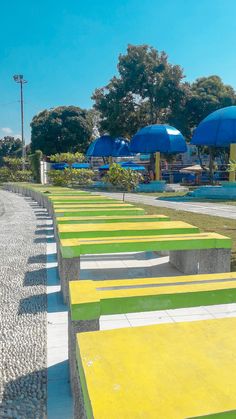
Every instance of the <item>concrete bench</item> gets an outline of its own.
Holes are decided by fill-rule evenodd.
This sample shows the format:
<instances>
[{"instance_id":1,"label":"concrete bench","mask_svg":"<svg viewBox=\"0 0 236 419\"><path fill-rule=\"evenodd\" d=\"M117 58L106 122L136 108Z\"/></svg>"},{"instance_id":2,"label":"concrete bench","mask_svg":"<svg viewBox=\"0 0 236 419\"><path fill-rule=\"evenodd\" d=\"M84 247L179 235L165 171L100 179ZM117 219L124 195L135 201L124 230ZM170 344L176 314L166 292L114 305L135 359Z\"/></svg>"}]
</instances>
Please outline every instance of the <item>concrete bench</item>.
<instances>
[{"instance_id":1,"label":"concrete bench","mask_svg":"<svg viewBox=\"0 0 236 419\"><path fill-rule=\"evenodd\" d=\"M236 374L236 337L234 331L236 327L236 318L226 318L182 323L175 323L84 333L77 334L76 343L77 379L73 382L75 398L75 418L115 419L119 418L180 419L194 418L224 412L235 410L236 406L236 394L235 390Z\"/></svg>"},{"instance_id":2,"label":"concrete bench","mask_svg":"<svg viewBox=\"0 0 236 419\"><path fill-rule=\"evenodd\" d=\"M95 254L118 253L131 252L154 251L169 251L170 259L170 263L174 266L181 272L188 274L227 272L230 270L231 245L231 239L227 237L214 233L198 233L194 234L188 234L141 236L111 237L102 238L66 239L61 239L58 251L58 264L62 290L64 301L68 301L68 281L80 279L80 256L86 254Z\"/></svg>"},{"instance_id":3,"label":"concrete bench","mask_svg":"<svg viewBox=\"0 0 236 419\"><path fill-rule=\"evenodd\" d=\"M108 237L142 236L160 235L177 234L184 234L199 233L199 228L187 223L180 221L149 221L151 222L144 221L140 222L134 222L132 223L128 222L96 224L67 224L66 225L60 224L58 226L58 235L60 239L79 238L93 238Z\"/></svg>"},{"instance_id":4,"label":"concrete bench","mask_svg":"<svg viewBox=\"0 0 236 419\"><path fill-rule=\"evenodd\" d=\"M70 367L70 377L71 383L75 378L73 374L76 368L75 364L76 333L99 330L100 326L99 320L102 315L109 315L131 313L201 306L202 305L223 304L236 302L236 272L229 273L212 274L157 278L146 278L115 280L93 281L89 280L73 281L69 282L69 294L70 306L68 322L68 343Z\"/></svg>"},{"instance_id":5,"label":"concrete bench","mask_svg":"<svg viewBox=\"0 0 236 419\"><path fill-rule=\"evenodd\" d=\"M146 278L94 281L90 280L70 281L69 286L70 314L76 332L81 332L93 330L99 330L99 319L101 315L123 314L127 313L193 307L202 305L223 304L236 302L236 272L229 272L227 273L203 274L173 277L150 278Z\"/></svg>"},{"instance_id":6,"label":"concrete bench","mask_svg":"<svg viewBox=\"0 0 236 419\"><path fill-rule=\"evenodd\" d=\"M127 208L129 207L133 207L133 205L131 204L121 202L123 201L113 200L108 199L106 200L97 200L92 197L93 198L87 197L82 199L77 199L76 201L72 202L54 202L49 199L48 198L47 208L50 214L52 215L59 210L67 210L67 211L79 209L83 207L86 208L110 208L123 207Z\"/></svg>"}]
</instances>

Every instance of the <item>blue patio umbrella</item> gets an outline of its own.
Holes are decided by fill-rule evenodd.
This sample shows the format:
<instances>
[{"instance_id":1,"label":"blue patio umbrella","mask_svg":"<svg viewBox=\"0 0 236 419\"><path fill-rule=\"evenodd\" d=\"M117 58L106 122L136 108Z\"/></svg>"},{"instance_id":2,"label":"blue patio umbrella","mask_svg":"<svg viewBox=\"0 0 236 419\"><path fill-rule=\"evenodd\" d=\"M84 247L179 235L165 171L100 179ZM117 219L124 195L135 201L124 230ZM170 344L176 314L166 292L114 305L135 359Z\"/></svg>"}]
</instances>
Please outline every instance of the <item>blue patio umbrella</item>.
<instances>
[{"instance_id":1,"label":"blue patio umbrella","mask_svg":"<svg viewBox=\"0 0 236 419\"><path fill-rule=\"evenodd\" d=\"M153 125L147 126L141 129L135 134L131 140L130 145L130 151L136 153L156 153L156 180L159 180L160 164L160 153L174 154L177 153L183 153L187 151L186 143L184 138L180 131L173 127L168 125L157 125Z\"/></svg>"},{"instance_id":2,"label":"blue patio umbrella","mask_svg":"<svg viewBox=\"0 0 236 419\"><path fill-rule=\"evenodd\" d=\"M103 135L91 143L86 153L86 156L91 157L118 157L127 156L131 155L129 148L129 141L121 137L115 138L115 139L108 135Z\"/></svg>"},{"instance_id":3,"label":"blue patio umbrella","mask_svg":"<svg viewBox=\"0 0 236 419\"><path fill-rule=\"evenodd\" d=\"M196 129L192 138L191 143L198 146L219 147L225 147L230 146L230 157L232 160L236 160L236 106L231 106L229 107L222 108L212 113L202 120ZM235 181L235 174L232 172L230 172L230 179Z\"/></svg>"},{"instance_id":4,"label":"blue patio umbrella","mask_svg":"<svg viewBox=\"0 0 236 419\"><path fill-rule=\"evenodd\" d=\"M175 128L171 126L167 125L151 125L145 127L141 129L135 134L131 140L130 144L130 148L131 152L140 153L153 153L158 152L171 154L178 153L183 153L187 151L187 148L185 140L182 134Z\"/></svg>"},{"instance_id":5,"label":"blue patio umbrella","mask_svg":"<svg viewBox=\"0 0 236 419\"><path fill-rule=\"evenodd\" d=\"M202 120L196 129L192 138L191 143L198 146L202 145L218 147L225 147L231 144L236 143L236 106L230 106L218 110L212 113Z\"/></svg>"}]
</instances>

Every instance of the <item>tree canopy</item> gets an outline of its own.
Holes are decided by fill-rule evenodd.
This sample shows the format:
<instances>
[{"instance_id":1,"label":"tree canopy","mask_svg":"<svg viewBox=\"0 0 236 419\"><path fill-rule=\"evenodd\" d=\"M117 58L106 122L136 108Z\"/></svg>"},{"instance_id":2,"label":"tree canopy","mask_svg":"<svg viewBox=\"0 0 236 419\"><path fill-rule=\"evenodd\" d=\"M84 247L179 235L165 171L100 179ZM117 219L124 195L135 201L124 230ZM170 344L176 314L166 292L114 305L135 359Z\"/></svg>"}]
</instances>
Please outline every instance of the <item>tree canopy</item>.
<instances>
[{"instance_id":1,"label":"tree canopy","mask_svg":"<svg viewBox=\"0 0 236 419\"><path fill-rule=\"evenodd\" d=\"M100 89L96 89L92 97L95 102L95 109L99 111L101 115L101 119L100 123L102 131L107 131L110 135L130 137L140 128L149 124L168 122L167 121L180 107L185 98L185 91L187 87L182 81L184 77L183 71L181 67L177 65L173 65L168 62L168 57L165 52L159 52L155 49L146 45L135 46L130 44L127 49L127 53L119 56L118 67L119 76L114 76L106 86Z\"/></svg>"},{"instance_id":2,"label":"tree canopy","mask_svg":"<svg viewBox=\"0 0 236 419\"><path fill-rule=\"evenodd\" d=\"M234 105L236 104L236 93L234 89L229 85L224 84L219 76L213 75L212 76L199 78L194 82L190 85L190 89L189 94L186 100L185 110L183 112L183 118L185 118L185 129L189 136L192 129L196 127L205 117L214 111L221 108Z\"/></svg>"},{"instance_id":3,"label":"tree canopy","mask_svg":"<svg viewBox=\"0 0 236 419\"><path fill-rule=\"evenodd\" d=\"M66 152L85 152L90 142L93 129L92 119L89 111L73 106L63 106L52 109L45 110L34 116L31 125L32 132L31 139L31 151L41 150L44 154L49 155Z\"/></svg>"},{"instance_id":4,"label":"tree canopy","mask_svg":"<svg viewBox=\"0 0 236 419\"><path fill-rule=\"evenodd\" d=\"M4 157L10 157L14 158L21 157L22 153L22 142L19 138L15 138L11 136L5 136L4 138L0 139L0 166L3 165L4 159Z\"/></svg>"},{"instance_id":5,"label":"tree canopy","mask_svg":"<svg viewBox=\"0 0 236 419\"><path fill-rule=\"evenodd\" d=\"M168 55L164 52L159 52L155 49L146 45L129 45L126 54L118 56L118 76L114 76L106 86L95 90L92 98L95 102L94 107L100 114L100 126L102 132L106 132L113 136L123 136L129 138L142 127L150 124L161 123L168 123L179 129L187 138L191 138L192 131L199 123L205 117L210 113L220 108L236 104L236 93L232 87L223 83L220 77L216 76L202 77L191 83L185 82L183 70L179 65L173 65L168 62Z\"/></svg>"}]
</instances>

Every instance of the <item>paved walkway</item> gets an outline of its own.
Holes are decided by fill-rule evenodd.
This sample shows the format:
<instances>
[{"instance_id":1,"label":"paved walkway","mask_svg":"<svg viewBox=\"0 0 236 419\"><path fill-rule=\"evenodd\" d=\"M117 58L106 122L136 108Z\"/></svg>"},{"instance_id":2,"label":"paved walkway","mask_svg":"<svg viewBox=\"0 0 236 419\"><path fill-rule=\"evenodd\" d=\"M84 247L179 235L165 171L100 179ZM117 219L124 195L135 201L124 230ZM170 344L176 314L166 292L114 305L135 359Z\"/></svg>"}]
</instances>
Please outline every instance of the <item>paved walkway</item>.
<instances>
[{"instance_id":1,"label":"paved walkway","mask_svg":"<svg viewBox=\"0 0 236 419\"><path fill-rule=\"evenodd\" d=\"M44 225L45 221L41 215L41 210L35 212L33 203L29 204L27 200L14 194L0 190L0 303L1 311L0 318L1 340L0 375L0 418L28 418L41 419L45 417L46 411L46 305L46 246Z\"/></svg>"},{"instance_id":2,"label":"paved walkway","mask_svg":"<svg viewBox=\"0 0 236 419\"><path fill-rule=\"evenodd\" d=\"M127 193L125 196L125 201L149 205L159 207L163 207L170 208L175 210L179 210L197 213L201 214L205 214L227 218L236 219L236 205L226 205L219 203L190 202L186 202L168 201L159 200L154 196L150 196L139 194L131 194ZM110 196L118 199L122 199L123 194L119 193L113 193L103 192L100 194Z\"/></svg>"},{"instance_id":3,"label":"paved walkway","mask_svg":"<svg viewBox=\"0 0 236 419\"><path fill-rule=\"evenodd\" d=\"M57 268L56 246L53 234L52 221L45 211L28 198L24 198L8 192L0 191L0 248L1 306L4 310L1 316L1 327L3 339L3 375L0 379L2 404L0 408L0 418L55 419L72 419L72 401L68 379L67 324L67 307L62 303ZM98 255L86 255L81 258L81 279L99 280L103 279L166 276L180 275L179 271L170 266L168 256L163 256L150 252ZM149 312L124 314L100 317L100 330L105 330L123 327L133 327L153 324L200 320L236 316L236 304L226 304L222 305L172 310L161 310ZM144 199L155 203L155 197L127 194L126 199L135 198L144 203ZM120 194L112 194L120 198Z\"/></svg>"}]
</instances>

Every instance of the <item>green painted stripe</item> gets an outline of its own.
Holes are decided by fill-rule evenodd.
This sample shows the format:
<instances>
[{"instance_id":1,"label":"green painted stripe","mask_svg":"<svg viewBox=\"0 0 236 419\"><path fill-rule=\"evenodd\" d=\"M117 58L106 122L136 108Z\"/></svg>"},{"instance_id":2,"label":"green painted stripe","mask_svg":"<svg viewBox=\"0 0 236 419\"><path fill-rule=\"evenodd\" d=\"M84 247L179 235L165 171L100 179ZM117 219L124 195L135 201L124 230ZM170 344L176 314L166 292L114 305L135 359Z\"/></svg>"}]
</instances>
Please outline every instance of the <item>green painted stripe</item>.
<instances>
[{"instance_id":1,"label":"green painted stripe","mask_svg":"<svg viewBox=\"0 0 236 419\"><path fill-rule=\"evenodd\" d=\"M90 400L84 371L79 348L77 342L76 343L76 359L78 372L81 386L83 395L84 407L85 407L86 415L87 419L94 419L94 417L92 411L91 401Z\"/></svg>"},{"instance_id":2,"label":"green painted stripe","mask_svg":"<svg viewBox=\"0 0 236 419\"><path fill-rule=\"evenodd\" d=\"M97 302L84 303L71 305L71 316L72 320L90 320L97 319L102 315L122 314L126 313L143 312L172 309L194 307L198 306L222 304L235 303L236 301L236 288L231 289L213 290L179 293L173 294L151 295L147 295L130 297L126 297L103 299Z\"/></svg>"},{"instance_id":3,"label":"green painted stripe","mask_svg":"<svg viewBox=\"0 0 236 419\"><path fill-rule=\"evenodd\" d=\"M103 219L99 219L93 218L95 219L79 220L81 219L75 220L68 220L65 218L64 220L60 220L56 219L58 225L59 224L88 224L111 223L130 222L141 222L166 221L170 221L170 217L163 218L158 216L155 218L141 218L137 217L131 218L123 218Z\"/></svg>"},{"instance_id":4,"label":"green painted stripe","mask_svg":"<svg viewBox=\"0 0 236 419\"><path fill-rule=\"evenodd\" d=\"M84 216L89 216L116 215L136 215L145 214L145 211L142 209L131 207L130 209L128 208L123 209L118 207L115 209L100 209L91 211L91 209L89 209L79 210L75 212L70 212L68 211L60 213L56 212L55 211L55 215L58 217L63 217Z\"/></svg>"},{"instance_id":5,"label":"green painted stripe","mask_svg":"<svg viewBox=\"0 0 236 419\"><path fill-rule=\"evenodd\" d=\"M94 231L72 232L65 232L59 233L60 239L79 238L90 238L109 237L142 236L160 235L179 234L184 234L199 233L199 228L193 226L188 228L173 228L154 229L156 228L145 230L146 229L138 230L127 230L111 231L113 230L105 231Z\"/></svg>"},{"instance_id":6,"label":"green painted stripe","mask_svg":"<svg viewBox=\"0 0 236 419\"><path fill-rule=\"evenodd\" d=\"M194 240L187 238L180 241L174 240L174 238L169 238L164 241L146 241L128 242L94 243L81 244L77 246L61 246L61 250L63 258L70 258L77 257L83 254L92 254L115 253L146 251L159 251L190 250L204 249L223 248L231 248L231 239L227 238L218 239L212 238L200 238L199 240L197 236Z\"/></svg>"},{"instance_id":7,"label":"green painted stripe","mask_svg":"<svg viewBox=\"0 0 236 419\"><path fill-rule=\"evenodd\" d=\"M236 417L236 410L232 410L234 411L228 411L212 414L204 416L200 416L193 418L188 418L191 419L235 419Z\"/></svg>"}]
</instances>

